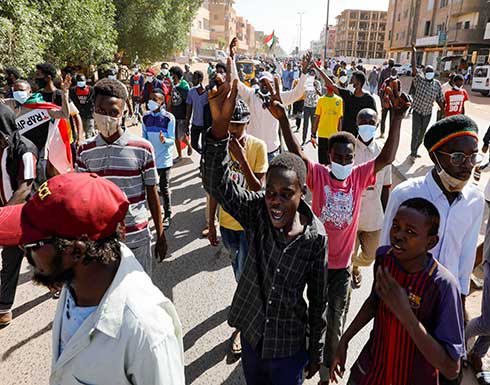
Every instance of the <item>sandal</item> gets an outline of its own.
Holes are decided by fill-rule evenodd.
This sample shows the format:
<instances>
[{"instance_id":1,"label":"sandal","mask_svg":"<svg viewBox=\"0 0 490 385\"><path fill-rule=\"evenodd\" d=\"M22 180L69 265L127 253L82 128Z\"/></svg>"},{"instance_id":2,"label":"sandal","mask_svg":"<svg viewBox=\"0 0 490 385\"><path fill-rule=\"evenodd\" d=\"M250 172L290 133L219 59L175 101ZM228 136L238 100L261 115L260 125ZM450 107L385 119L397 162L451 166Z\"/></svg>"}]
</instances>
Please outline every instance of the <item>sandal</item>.
<instances>
[{"instance_id":1,"label":"sandal","mask_svg":"<svg viewBox=\"0 0 490 385\"><path fill-rule=\"evenodd\" d=\"M240 332L239 330L235 330L232 335L231 338L231 353L235 355L239 355L242 353L242 349L240 336Z\"/></svg>"},{"instance_id":2,"label":"sandal","mask_svg":"<svg viewBox=\"0 0 490 385\"><path fill-rule=\"evenodd\" d=\"M351 285L353 289L357 289L361 287L362 277L361 273L359 269L353 269L352 272L352 278Z\"/></svg>"}]
</instances>

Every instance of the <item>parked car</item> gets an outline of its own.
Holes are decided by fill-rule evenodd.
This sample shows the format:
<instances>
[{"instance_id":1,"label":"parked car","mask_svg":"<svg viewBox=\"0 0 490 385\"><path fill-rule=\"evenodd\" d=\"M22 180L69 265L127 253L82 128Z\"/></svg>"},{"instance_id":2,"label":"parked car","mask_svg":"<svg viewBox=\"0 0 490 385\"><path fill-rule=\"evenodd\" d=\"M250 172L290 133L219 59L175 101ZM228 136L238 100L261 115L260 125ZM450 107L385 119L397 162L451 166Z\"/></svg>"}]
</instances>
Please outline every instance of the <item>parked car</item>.
<instances>
[{"instance_id":1,"label":"parked car","mask_svg":"<svg viewBox=\"0 0 490 385\"><path fill-rule=\"evenodd\" d=\"M401 66L398 70L399 71L399 75L411 76L412 74L412 66L410 63L406 63L402 65ZM423 67L419 65L417 65L417 70L420 71Z\"/></svg>"},{"instance_id":2,"label":"parked car","mask_svg":"<svg viewBox=\"0 0 490 385\"><path fill-rule=\"evenodd\" d=\"M474 72L472 82L472 91L481 93L482 95L487 96L490 94L490 65L486 65L482 66L477 66Z\"/></svg>"}]
</instances>

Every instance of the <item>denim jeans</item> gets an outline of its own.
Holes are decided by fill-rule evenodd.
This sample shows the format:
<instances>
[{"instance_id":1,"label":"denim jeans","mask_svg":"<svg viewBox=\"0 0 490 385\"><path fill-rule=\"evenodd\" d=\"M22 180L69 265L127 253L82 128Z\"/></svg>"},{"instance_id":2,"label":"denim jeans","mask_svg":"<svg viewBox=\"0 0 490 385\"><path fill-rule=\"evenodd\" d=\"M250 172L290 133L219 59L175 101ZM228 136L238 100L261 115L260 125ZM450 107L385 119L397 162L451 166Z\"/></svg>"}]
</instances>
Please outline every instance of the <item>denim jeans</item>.
<instances>
[{"instance_id":1,"label":"denim jeans","mask_svg":"<svg viewBox=\"0 0 490 385\"><path fill-rule=\"evenodd\" d=\"M1 253L2 261L2 269L0 275L0 282L1 286L0 293L0 313L8 311L11 309L14 302L17 286L19 275L24 254L18 247L4 247Z\"/></svg>"},{"instance_id":2,"label":"denim jeans","mask_svg":"<svg viewBox=\"0 0 490 385\"><path fill-rule=\"evenodd\" d=\"M329 370L331 362L334 358L345 324L346 314L348 310L348 305L349 291L351 283L351 268L343 269L328 269L328 276L327 283L328 293L327 316L327 331L324 352L324 362L320 370L320 377L323 381L327 381L329 377Z\"/></svg>"},{"instance_id":3,"label":"denim jeans","mask_svg":"<svg viewBox=\"0 0 490 385\"><path fill-rule=\"evenodd\" d=\"M304 348L290 357L275 359L261 359L261 342L255 351L243 336L241 337L242 349L241 359L247 385L299 385L303 384L303 371L308 362L308 354Z\"/></svg>"},{"instance_id":4,"label":"denim jeans","mask_svg":"<svg viewBox=\"0 0 490 385\"><path fill-rule=\"evenodd\" d=\"M304 107L304 113L303 134L303 141L301 142L305 143L308 135L309 124L311 123L311 127L312 131L315 123L315 114L316 108L314 107Z\"/></svg>"},{"instance_id":5,"label":"denim jeans","mask_svg":"<svg viewBox=\"0 0 490 385\"><path fill-rule=\"evenodd\" d=\"M246 237L245 231L239 231L231 230L220 226L221 237L222 237L223 244L227 250L229 252L236 281L237 283L239 280L242 272L245 259L248 252L248 245Z\"/></svg>"},{"instance_id":6,"label":"denim jeans","mask_svg":"<svg viewBox=\"0 0 490 385\"><path fill-rule=\"evenodd\" d=\"M268 153L267 155L268 159L268 163L270 163L274 158L280 154L280 148L277 149L273 151Z\"/></svg>"},{"instance_id":7,"label":"denim jeans","mask_svg":"<svg viewBox=\"0 0 490 385\"><path fill-rule=\"evenodd\" d=\"M431 119L431 115L422 115L415 111L413 111L412 118L412 127L411 150L411 155L417 155L418 148L419 148L423 141L424 136Z\"/></svg>"}]
</instances>

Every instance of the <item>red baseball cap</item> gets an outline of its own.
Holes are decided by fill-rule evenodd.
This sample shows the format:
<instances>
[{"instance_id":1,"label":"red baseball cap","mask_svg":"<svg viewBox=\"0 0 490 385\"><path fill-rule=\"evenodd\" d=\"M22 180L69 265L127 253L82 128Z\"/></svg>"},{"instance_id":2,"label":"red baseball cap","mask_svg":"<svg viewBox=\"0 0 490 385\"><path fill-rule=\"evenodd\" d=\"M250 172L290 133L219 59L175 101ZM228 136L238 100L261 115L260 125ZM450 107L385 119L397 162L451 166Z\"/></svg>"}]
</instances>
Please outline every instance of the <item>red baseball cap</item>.
<instances>
[{"instance_id":1,"label":"red baseball cap","mask_svg":"<svg viewBox=\"0 0 490 385\"><path fill-rule=\"evenodd\" d=\"M104 178L92 173L68 173L50 179L42 185L31 199L24 204L0 207L0 246L13 246L31 243L50 238L54 236L64 238L72 239L85 235L92 240L103 239L114 234L119 223L123 222L129 205L127 197L115 184Z\"/></svg>"},{"instance_id":2,"label":"red baseball cap","mask_svg":"<svg viewBox=\"0 0 490 385\"><path fill-rule=\"evenodd\" d=\"M146 70L146 74L149 75L153 75L153 77L156 73L156 71L151 67L150 67Z\"/></svg>"}]
</instances>

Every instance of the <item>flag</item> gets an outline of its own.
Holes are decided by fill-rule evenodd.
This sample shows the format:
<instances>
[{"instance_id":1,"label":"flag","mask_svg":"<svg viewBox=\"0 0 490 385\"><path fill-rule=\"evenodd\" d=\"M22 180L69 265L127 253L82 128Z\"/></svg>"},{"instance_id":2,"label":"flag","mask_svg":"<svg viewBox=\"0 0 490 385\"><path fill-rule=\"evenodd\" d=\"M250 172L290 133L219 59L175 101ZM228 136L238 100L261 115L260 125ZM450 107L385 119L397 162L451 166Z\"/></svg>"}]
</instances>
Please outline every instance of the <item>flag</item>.
<instances>
[{"instance_id":1,"label":"flag","mask_svg":"<svg viewBox=\"0 0 490 385\"><path fill-rule=\"evenodd\" d=\"M72 162L72 154L70 144L70 137L67 122L63 119L51 119L47 113L47 110L59 110L60 107L52 103L44 102L40 94L34 94L22 105L32 110L31 112L17 118L16 121L20 133L23 134L31 129L35 129L43 123L49 120L49 130L45 150L49 161L57 170L61 175L73 171Z\"/></svg>"},{"instance_id":2,"label":"flag","mask_svg":"<svg viewBox=\"0 0 490 385\"><path fill-rule=\"evenodd\" d=\"M273 30L272 34L269 35L264 38L264 42L268 47L271 50L276 43L277 41L277 36L276 38L275 33Z\"/></svg>"}]
</instances>

